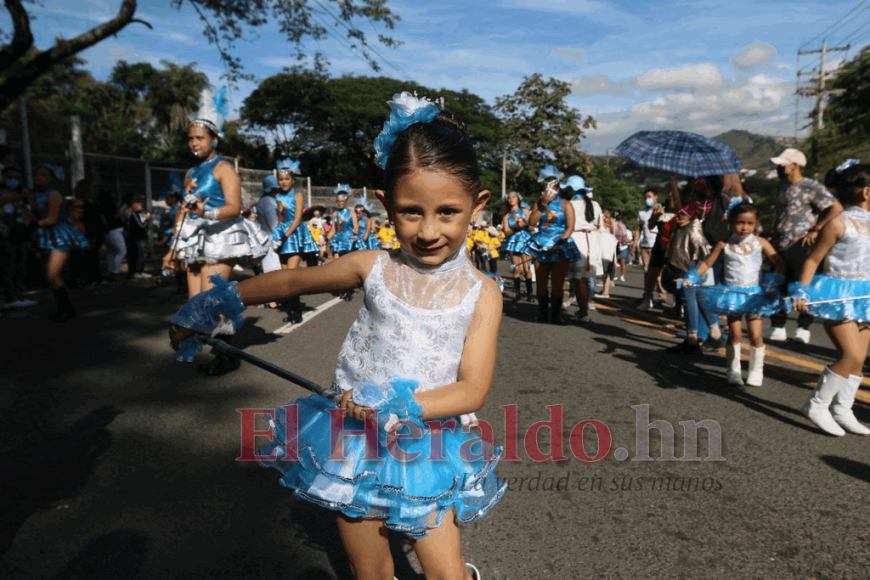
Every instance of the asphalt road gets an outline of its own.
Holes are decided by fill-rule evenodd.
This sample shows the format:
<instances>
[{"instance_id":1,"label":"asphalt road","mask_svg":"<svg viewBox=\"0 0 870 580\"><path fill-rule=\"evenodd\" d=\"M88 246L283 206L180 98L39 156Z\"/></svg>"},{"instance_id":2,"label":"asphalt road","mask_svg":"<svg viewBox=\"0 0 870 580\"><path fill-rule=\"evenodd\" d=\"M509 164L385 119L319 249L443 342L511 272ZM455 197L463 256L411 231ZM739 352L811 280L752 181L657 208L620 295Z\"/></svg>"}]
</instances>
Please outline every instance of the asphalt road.
<instances>
[{"instance_id":1,"label":"asphalt road","mask_svg":"<svg viewBox=\"0 0 870 580\"><path fill-rule=\"evenodd\" d=\"M492 424L499 442L515 440L519 461L501 463L498 473L511 490L485 520L464 527L464 550L486 579L787 578L870 578L870 464L867 439L851 435L837 439L820 434L798 411L814 384L818 366L831 360L834 351L818 327L811 345L773 344L763 388L727 386L723 352L691 360L664 353L675 322L637 313L628 306L639 293L641 270L633 269L586 325L549 326L530 323L538 308L530 303L508 304L501 331L496 380L480 418ZM207 578L318 579L350 577L330 513L297 500L277 484L277 472L234 460L240 454L240 408L267 408L289 403L305 392L249 365L231 375L212 380L173 360L166 339L167 320L183 301L171 289L128 287L73 291L80 318L58 327L44 320L51 299L43 295L44 307L0 316L6 368L0 398L2 453L0 568L1 578ZM352 302L338 302L286 335L272 332L285 325L277 311L252 308L239 343L245 350L327 385L339 347L363 299L359 292ZM642 461L646 429L638 429L645 408L651 421L665 421L673 430L674 461L661 461L662 438L656 429L649 430L650 461ZM399 579L423 578L407 543L395 535L393 545ZM571 429L582 420L598 420L600 439L591 425L574 441L577 454L595 457L602 443L607 455L595 462L580 461L571 453ZM549 454L552 440L562 441L564 460L534 462L523 444L538 439L542 453ZM552 437L546 428L526 438L529 427L562 408L562 437ZM721 439L699 428L697 462L681 422L705 422ZM504 420L514 405L518 412L519 432L506 434ZM332 296L306 297L312 309L331 300ZM868 406L857 404L856 416L870 423Z\"/></svg>"}]
</instances>

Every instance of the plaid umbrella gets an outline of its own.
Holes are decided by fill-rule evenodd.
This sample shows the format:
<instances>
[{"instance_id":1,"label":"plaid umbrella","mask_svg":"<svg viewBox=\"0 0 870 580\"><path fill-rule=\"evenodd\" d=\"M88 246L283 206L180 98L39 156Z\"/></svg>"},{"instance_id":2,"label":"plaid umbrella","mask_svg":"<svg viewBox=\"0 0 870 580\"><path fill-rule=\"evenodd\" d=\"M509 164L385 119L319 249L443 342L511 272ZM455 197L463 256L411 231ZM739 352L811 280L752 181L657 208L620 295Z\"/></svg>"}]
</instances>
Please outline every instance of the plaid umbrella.
<instances>
[{"instance_id":1,"label":"plaid umbrella","mask_svg":"<svg viewBox=\"0 0 870 580\"><path fill-rule=\"evenodd\" d=\"M627 158L639 165L693 177L708 175L719 175L739 173L742 162L729 146L691 132L664 131L640 131L625 140L613 151L619 155Z\"/></svg>"}]
</instances>

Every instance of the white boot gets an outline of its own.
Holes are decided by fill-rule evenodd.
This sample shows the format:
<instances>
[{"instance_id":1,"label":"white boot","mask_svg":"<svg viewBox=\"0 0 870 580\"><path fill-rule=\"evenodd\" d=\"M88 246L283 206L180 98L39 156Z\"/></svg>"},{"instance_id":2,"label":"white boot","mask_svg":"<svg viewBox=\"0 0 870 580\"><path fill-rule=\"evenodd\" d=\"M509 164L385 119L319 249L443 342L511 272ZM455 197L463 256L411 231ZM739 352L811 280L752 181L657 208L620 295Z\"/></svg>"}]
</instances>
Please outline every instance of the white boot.
<instances>
[{"instance_id":1,"label":"white boot","mask_svg":"<svg viewBox=\"0 0 870 580\"><path fill-rule=\"evenodd\" d=\"M741 344L733 345L729 342L726 346L726 352L728 364L728 383L734 385L743 385L741 365Z\"/></svg>"},{"instance_id":2,"label":"white boot","mask_svg":"<svg viewBox=\"0 0 870 580\"><path fill-rule=\"evenodd\" d=\"M836 422L832 416L829 408L834 397L844 386L848 386L848 381L836 374L826 367L819 379L817 387L812 396L802 407L802 413L823 431L828 434L835 436L842 436L846 433Z\"/></svg>"},{"instance_id":3,"label":"white boot","mask_svg":"<svg viewBox=\"0 0 870 580\"><path fill-rule=\"evenodd\" d=\"M836 422L848 432L860 435L870 435L870 429L858 421L854 415L852 409L856 393L862 381L862 377L854 375L850 375L847 382L835 396L831 408L832 415Z\"/></svg>"},{"instance_id":4,"label":"white boot","mask_svg":"<svg viewBox=\"0 0 870 580\"><path fill-rule=\"evenodd\" d=\"M466 564L467 569L473 580L481 580L481 576L479 571L473 564L467 563Z\"/></svg>"},{"instance_id":5,"label":"white boot","mask_svg":"<svg viewBox=\"0 0 870 580\"><path fill-rule=\"evenodd\" d=\"M758 387L762 386L763 376L763 371L765 352L765 347L760 347L758 348L751 348L750 351L749 372L747 376L746 382L747 386Z\"/></svg>"}]
</instances>

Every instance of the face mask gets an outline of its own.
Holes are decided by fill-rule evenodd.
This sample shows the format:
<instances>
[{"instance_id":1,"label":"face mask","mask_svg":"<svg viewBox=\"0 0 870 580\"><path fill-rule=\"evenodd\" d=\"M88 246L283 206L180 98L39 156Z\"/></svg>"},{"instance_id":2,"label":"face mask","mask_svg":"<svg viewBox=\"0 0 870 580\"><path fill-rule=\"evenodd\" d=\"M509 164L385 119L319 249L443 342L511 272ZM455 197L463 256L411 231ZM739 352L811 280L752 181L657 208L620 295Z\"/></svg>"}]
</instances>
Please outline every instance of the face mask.
<instances>
[{"instance_id":1,"label":"face mask","mask_svg":"<svg viewBox=\"0 0 870 580\"><path fill-rule=\"evenodd\" d=\"M653 199L646 199L645 202L646 206L651 208L654 204L655 203Z\"/></svg>"},{"instance_id":2,"label":"face mask","mask_svg":"<svg viewBox=\"0 0 870 580\"><path fill-rule=\"evenodd\" d=\"M15 189L20 185L20 181L18 179L12 178L8 178L5 182L6 187L7 187L11 189Z\"/></svg>"}]
</instances>

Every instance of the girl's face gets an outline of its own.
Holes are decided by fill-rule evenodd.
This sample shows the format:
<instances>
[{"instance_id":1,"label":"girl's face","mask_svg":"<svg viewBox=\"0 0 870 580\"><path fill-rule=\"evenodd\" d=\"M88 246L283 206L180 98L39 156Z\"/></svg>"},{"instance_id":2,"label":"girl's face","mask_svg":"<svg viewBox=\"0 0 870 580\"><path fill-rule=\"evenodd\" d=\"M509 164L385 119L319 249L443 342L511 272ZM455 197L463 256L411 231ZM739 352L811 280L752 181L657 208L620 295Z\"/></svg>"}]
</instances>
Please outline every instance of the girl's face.
<instances>
[{"instance_id":1,"label":"girl's face","mask_svg":"<svg viewBox=\"0 0 870 580\"><path fill-rule=\"evenodd\" d=\"M51 185L52 179L52 174L47 168L43 167L38 167L34 174L34 183L36 186L47 187Z\"/></svg>"},{"instance_id":2,"label":"girl's face","mask_svg":"<svg viewBox=\"0 0 870 580\"><path fill-rule=\"evenodd\" d=\"M339 209L343 209L346 207L347 201L347 197L343 195L336 197L336 202L337 206Z\"/></svg>"},{"instance_id":3,"label":"girl's face","mask_svg":"<svg viewBox=\"0 0 870 580\"><path fill-rule=\"evenodd\" d=\"M510 207L515 208L519 206L520 204L520 199L517 193L515 192L511 192L508 196L508 202L510 206Z\"/></svg>"},{"instance_id":4,"label":"girl's face","mask_svg":"<svg viewBox=\"0 0 870 580\"><path fill-rule=\"evenodd\" d=\"M364 210L360 209L354 209L355 213L358 219L364 217Z\"/></svg>"},{"instance_id":5,"label":"girl's face","mask_svg":"<svg viewBox=\"0 0 870 580\"><path fill-rule=\"evenodd\" d=\"M758 225L756 215L751 212L743 212L735 217L731 223L732 232L736 234L739 238L744 239L750 235L755 233Z\"/></svg>"},{"instance_id":6,"label":"girl's face","mask_svg":"<svg viewBox=\"0 0 870 580\"><path fill-rule=\"evenodd\" d=\"M214 145L211 143L216 140L209 132L206 128L196 125L192 125L188 130L188 143L189 149L193 155L199 159L208 159L214 151Z\"/></svg>"},{"instance_id":7,"label":"girl's face","mask_svg":"<svg viewBox=\"0 0 870 580\"><path fill-rule=\"evenodd\" d=\"M438 172L418 170L398 180L391 199L378 194L379 199L383 203L395 225L396 235L403 249L423 263L429 265L439 265L464 246L469 224L474 220L490 198L490 192L485 190L472 195L462 187L456 179Z\"/></svg>"},{"instance_id":8,"label":"girl's face","mask_svg":"<svg viewBox=\"0 0 870 580\"><path fill-rule=\"evenodd\" d=\"M140 202L132 202L131 207L132 211L136 213L141 213L144 209L144 205Z\"/></svg>"},{"instance_id":9,"label":"girl's face","mask_svg":"<svg viewBox=\"0 0 870 580\"><path fill-rule=\"evenodd\" d=\"M279 172L277 177L278 183L281 188L283 192L289 192L293 185L293 177L291 173L287 172Z\"/></svg>"}]
</instances>

